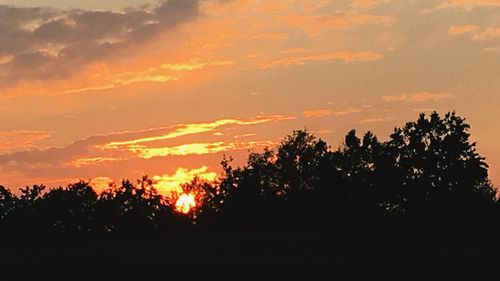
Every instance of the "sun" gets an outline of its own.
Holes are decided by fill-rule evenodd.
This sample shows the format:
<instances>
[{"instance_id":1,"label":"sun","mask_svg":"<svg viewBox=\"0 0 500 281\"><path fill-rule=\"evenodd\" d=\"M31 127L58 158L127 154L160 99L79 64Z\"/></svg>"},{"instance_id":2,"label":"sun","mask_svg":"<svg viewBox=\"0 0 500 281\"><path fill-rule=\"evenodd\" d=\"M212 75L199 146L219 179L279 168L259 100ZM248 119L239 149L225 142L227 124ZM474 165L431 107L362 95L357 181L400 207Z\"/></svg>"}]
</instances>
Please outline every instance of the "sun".
<instances>
[{"instance_id":1,"label":"sun","mask_svg":"<svg viewBox=\"0 0 500 281\"><path fill-rule=\"evenodd\" d=\"M175 205L176 211L181 212L179 213L187 214L191 212L191 210L197 206L195 198L196 197L192 194L187 194L183 193L177 200Z\"/></svg>"}]
</instances>

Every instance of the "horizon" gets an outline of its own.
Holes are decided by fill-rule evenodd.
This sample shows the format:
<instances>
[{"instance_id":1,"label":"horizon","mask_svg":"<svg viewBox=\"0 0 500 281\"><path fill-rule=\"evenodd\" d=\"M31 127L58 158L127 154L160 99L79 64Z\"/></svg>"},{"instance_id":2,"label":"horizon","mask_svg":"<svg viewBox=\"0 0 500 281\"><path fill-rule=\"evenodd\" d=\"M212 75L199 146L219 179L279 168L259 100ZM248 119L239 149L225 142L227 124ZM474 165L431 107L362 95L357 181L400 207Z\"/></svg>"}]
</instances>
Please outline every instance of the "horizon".
<instances>
[{"instance_id":1,"label":"horizon","mask_svg":"<svg viewBox=\"0 0 500 281\"><path fill-rule=\"evenodd\" d=\"M500 85L500 1L469 1L439 0L404 3L388 0L322 1L289 0L267 3L256 1L181 0L159 1L129 0L100 1L10 0L0 2L0 183L14 190L29 185L65 186L80 179L93 179L95 184L128 178L137 179L147 174L166 191L178 188L178 184L197 175L207 179L214 178L221 170L219 164L224 154L235 157L237 163L245 162L248 149L260 152L265 147L273 147L294 130L308 129L335 149L340 146L346 133L353 128L360 134L371 130L384 142L395 128L417 119L419 113L455 111L471 125L471 139L478 142L478 151L490 166L490 178L495 186L500 182L500 148L497 144L500 130L500 121L496 115Z\"/></svg>"}]
</instances>

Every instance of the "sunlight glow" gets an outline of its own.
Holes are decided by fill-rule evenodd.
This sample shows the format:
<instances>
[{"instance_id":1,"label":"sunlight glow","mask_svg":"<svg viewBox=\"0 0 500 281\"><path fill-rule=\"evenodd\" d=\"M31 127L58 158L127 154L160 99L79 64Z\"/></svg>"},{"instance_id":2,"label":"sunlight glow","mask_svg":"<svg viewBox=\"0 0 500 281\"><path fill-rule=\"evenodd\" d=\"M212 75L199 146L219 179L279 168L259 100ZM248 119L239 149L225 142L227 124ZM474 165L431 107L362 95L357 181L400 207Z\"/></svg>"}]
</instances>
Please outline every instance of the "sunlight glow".
<instances>
[{"instance_id":1,"label":"sunlight glow","mask_svg":"<svg viewBox=\"0 0 500 281\"><path fill-rule=\"evenodd\" d=\"M141 159L150 159L156 157L163 157L175 155L175 156L198 155L207 155L234 150L257 149L257 148L272 147L278 143L278 141L266 140L260 141L236 142L224 142L202 143L185 144L172 147L166 147L152 148L144 146L134 146L130 147L130 151L137 154Z\"/></svg>"},{"instance_id":2,"label":"sunlight glow","mask_svg":"<svg viewBox=\"0 0 500 281\"><path fill-rule=\"evenodd\" d=\"M189 182L195 177L208 181L213 181L217 177L217 173L208 171L208 166L203 166L203 167L196 169L179 168L171 175L167 174L154 176L153 179L155 182L154 186L158 191L161 194L165 196L172 196L172 194L179 194L183 193L181 185Z\"/></svg>"},{"instance_id":3,"label":"sunlight glow","mask_svg":"<svg viewBox=\"0 0 500 281\"><path fill-rule=\"evenodd\" d=\"M113 180L111 178L102 176L100 177L96 177L91 180L90 184L94 190L97 194L100 194L106 190L110 188L110 186L113 182Z\"/></svg>"},{"instance_id":4,"label":"sunlight glow","mask_svg":"<svg viewBox=\"0 0 500 281\"><path fill-rule=\"evenodd\" d=\"M212 122L202 123L180 124L172 128L172 131L162 135L122 141L109 142L101 147L103 149L114 149L121 150L119 149L130 150L139 148L143 148L139 144L163 140L167 140L189 135L204 133L213 131L218 128L229 125L240 126L255 125L297 119L293 116L273 115L258 115L250 119L220 119Z\"/></svg>"},{"instance_id":5,"label":"sunlight glow","mask_svg":"<svg viewBox=\"0 0 500 281\"><path fill-rule=\"evenodd\" d=\"M178 199L175 204L176 210L177 211L181 213L186 214L190 213L191 210L197 206L195 198L196 197L192 194L182 194Z\"/></svg>"}]
</instances>

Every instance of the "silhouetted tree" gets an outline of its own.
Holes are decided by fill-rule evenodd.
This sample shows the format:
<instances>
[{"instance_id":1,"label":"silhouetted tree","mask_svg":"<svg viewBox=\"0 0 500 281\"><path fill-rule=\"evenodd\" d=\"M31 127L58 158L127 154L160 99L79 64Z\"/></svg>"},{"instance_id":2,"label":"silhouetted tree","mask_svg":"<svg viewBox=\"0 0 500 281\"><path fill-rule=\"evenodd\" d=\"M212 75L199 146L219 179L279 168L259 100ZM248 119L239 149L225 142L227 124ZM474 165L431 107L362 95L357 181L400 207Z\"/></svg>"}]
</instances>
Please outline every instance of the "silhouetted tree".
<instances>
[{"instance_id":1,"label":"silhouetted tree","mask_svg":"<svg viewBox=\"0 0 500 281\"><path fill-rule=\"evenodd\" d=\"M334 199L336 211L335 213L342 220L371 220L379 216L382 210L380 203L380 184L376 179L375 173L379 158L384 148L375 135L368 131L364 136L362 141L356 135L356 131L352 130L345 136L345 146L335 153L333 159L336 169L340 175L340 179L334 187L337 191Z\"/></svg>"},{"instance_id":2,"label":"silhouetted tree","mask_svg":"<svg viewBox=\"0 0 500 281\"><path fill-rule=\"evenodd\" d=\"M96 216L95 209L97 202L97 195L88 182L82 181L72 184L65 188L60 187L51 190L43 196L39 208L40 218L44 223L50 227L54 235L70 237L88 237L95 234L95 227Z\"/></svg>"},{"instance_id":3,"label":"silhouetted tree","mask_svg":"<svg viewBox=\"0 0 500 281\"><path fill-rule=\"evenodd\" d=\"M258 226L263 226L268 227L277 222L277 218L282 214L282 203L280 197L284 187L279 185L278 176L275 163L275 153L267 148L262 154L256 153L251 153L248 158L247 163L244 167L234 169L229 166L225 166L225 174L220 186L225 194L222 216L223 224L235 228L242 229L254 228Z\"/></svg>"},{"instance_id":4,"label":"silhouetted tree","mask_svg":"<svg viewBox=\"0 0 500 281\"><path fill-rule=\"evenodd\" d=\"M8 189L3 186L0 185L0 224L5 223L5 222L9 216L14 210L15 208L16 198Z\"/></svg>"},{"instance_id":5,"label":"silhouetted tree","mask_svg":"<svg viewBox=\"0 0 500 281\"><path fill-rule=\"evenodd\" d=\"M305 130L301 131L294 131L292 135L285 138L278 148L276 154L273 150L265 149L263 153L250 153L245 167L234 169L229 166L227 161L223 161L223 167L225 174L220 185L226 195L225 202L223 209L226 218L231 218L232 223L239 223L244 224L248 227L255 226L261 226L272 227L284 224L289 225L300 225L315 224L328 218L330 214L327 195L321 187L323 177L328 173L326 167L328 167L330 154L328 147L324 141L318 140L311 134Z\"/></svg>"},{"instance_id":6,"label":"silhouetted tree","mask_svg":"<svg viewBox=\"0 0 500 281\"><path fill-rule=\"evenodd\" d=\"M457 116L454 112L446 114L442 119L437 112L433 112L428 119L423 113L416 122L408 122L404 128L396 128L387 146L394 158L395 165L400 171L396 174L402 177L397 198L404 209L410 216L452 216L463 215L481 205L494 203L494 191L488 183L488 166L476 150L476 144L469 141L470 135L468 131L470 127L463 118Z\"/></svg>"},{"instance_id":7,"label":"silhouetted tree","mask_svg":"<svg viewBox=\"0 0 500 281\"><path fill-rule=\"evenodd\" d=\"M97 212L100 228L103 234L126 236L133 236L141 234L151 234L160 231L176 230L171 228L174 223L179 223L176 227L180 230L186 226L189 220L174 213L172 203L164 199L153 186L152 180L147 177L144 177L135 185L128 180L123 180L119 186L115 185L101 194L98 201Z\"/></svg>"},{"instance_id":8,"label":"silhouetted tree","mask_svg":"<svg viewBox=\"0 0 500 281\"><path fill-rule=\"evenodd\" d=\"M0 235L22 239L112 237L128 237L157 234L184 233L193 229L255 230L272 228L324 226L341 223L360 224L396 220L416 222L412 219L432 219L447 220L500 215L500 204L496 197L496 191L488 179L488 166L476 150L476 144L470 142L469 125L453 112L442 117L435 112L428 117L422 113L416 122L409 122L402 128L396 128L388 141L382 142L370 131L360 139L353 130L346 135L343 146L336 150L331 150L326 143L305 130L295 131L284 139L275 150L267 148L261 153L253 152L249 154L246 164L235 168L231 166L232 159L224 157L221 163L223 172L217 180L210 182L197 178L182 186L183 193L195 196L197 203L187 215L175 210L176 196L161 196L155 188L155 183L146 176L134 183L128 180L115 184L98 195L88 182L83 181L46 191L44 184L21 189L17 196L0 185Z\"/></svg>"},{"instance_id":9,"label":"silhouetted tree","mask_svg":"<svg viewBox=\"0 0 500 281\"><path fill-rule=\"evenodd\" d=\"M218 181L209 182L198 177L195 177L188 183L182 185L182 189L184 193L194 197L196 206L191 207L190 211L187 215L196 223L199 218L210 221L214 219L221 210L225 199L225 192L220 186Z\"/></svg>"},{"instance_id":10,"label":"silhouetted tree","mask_svg":"<svg viewBox=\"0 0 500 281\"><path fill-rule=\"evenodd\" d=\"M20 195L16 201L14 210L10 217L10 224L11 230L22 237L30 238L28 237L39 238L36 236L48 236L50 233L50 227L45 224L40 218L41 216L40 210L40 205L43 199L43 192L47 187L43 185L34 185L31 187L27 186L27 187L20 189Z\"/></svg>"},{"instance_id":11,"label":"silhouetted tree","mask_svg":"<svg viewBox=\"0 0 500 281\"><path fill-rule=\"evenodd\" d=\"M279 175L279 182L278 186L282 186L280 192L285 201L285 210L288 217L292 224L302 225L323 223L329 219L330 212L329 208L328 193L326 190L321 188L322 183L322 178L328 177L333 171L327 172L331 155L327 144L322 140L317 138L306 130L299 130L288 136L283 140L279 146L275 164Z\"/></svg>"}]
</instances>

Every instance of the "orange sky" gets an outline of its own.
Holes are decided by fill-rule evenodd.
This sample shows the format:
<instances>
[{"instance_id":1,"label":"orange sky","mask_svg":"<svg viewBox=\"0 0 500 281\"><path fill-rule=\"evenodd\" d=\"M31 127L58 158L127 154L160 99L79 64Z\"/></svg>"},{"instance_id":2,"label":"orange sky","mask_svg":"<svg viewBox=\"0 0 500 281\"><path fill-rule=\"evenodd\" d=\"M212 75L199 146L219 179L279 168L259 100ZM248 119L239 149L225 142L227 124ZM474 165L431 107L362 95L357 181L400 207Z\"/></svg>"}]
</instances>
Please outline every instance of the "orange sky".
<instances>
[{"instance_id":1,"label":"orange sky","mask_svg":"<svg viewBox=\"0 0 500 281\"><path fill-rule=\"evenodd\" d=\"M372 130L385 140L393 128L416 118L419 112L455 110L471 123L473 138L491 166L491 177L497 185L500 181L500 124L497 109L500 99L500 0L432 0L410 1L372 0L287 0L265 1L235 0L174 0L164 1L128 0L90 1L48 0L0 0L0 184L16 189L31 184L63 185L80 179L92 179L96 185L104 186L110 181L151 175L161 190L169 190L197 174L212 180L220 170L219 163L224 154L234 156L240 164L249 151L273 146L294 129L308 128L336 149L349 129Z\"/></svg>"}]
</instances>

